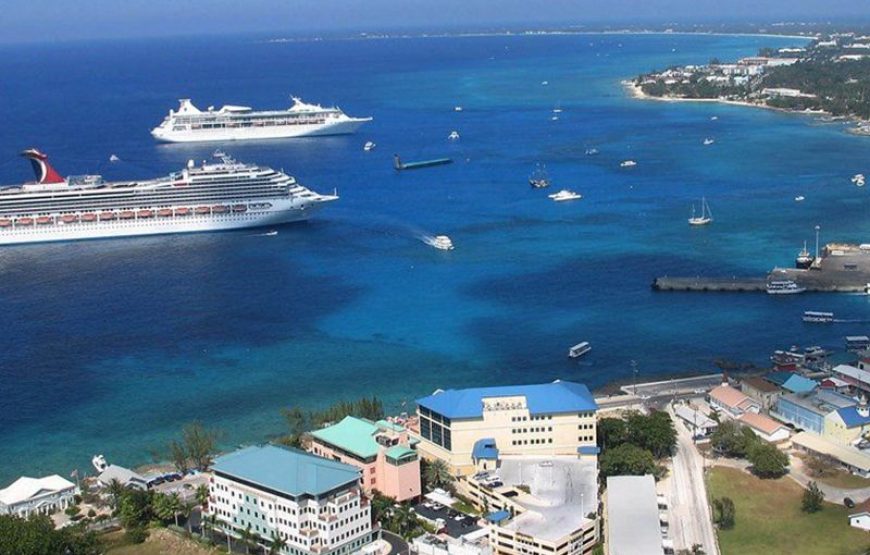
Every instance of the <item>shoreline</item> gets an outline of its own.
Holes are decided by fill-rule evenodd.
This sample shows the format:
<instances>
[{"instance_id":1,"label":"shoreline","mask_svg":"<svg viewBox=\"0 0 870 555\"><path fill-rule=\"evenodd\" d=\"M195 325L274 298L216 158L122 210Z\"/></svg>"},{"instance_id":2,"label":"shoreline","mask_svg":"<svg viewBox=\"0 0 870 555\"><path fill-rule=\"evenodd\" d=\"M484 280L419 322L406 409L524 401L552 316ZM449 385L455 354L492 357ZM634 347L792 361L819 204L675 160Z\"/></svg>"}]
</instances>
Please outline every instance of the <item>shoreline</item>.
<instances>
[{"instance_id":1,"label":"shoreline","mask_svg":"<svg viewBox=\"0 0 870 555\"><path fill-rule=\"evenodd\" d=\"M630 80L623 80L621 83L633 99L676 103L683 102L711 103L764 109L792 115L814 116L822 123L841 123L848 126L845 131L850 134L858 136L870 136L870 120L864 120L834 115L824 110L793 110L771 106L761 103L714 98L688 98L668 96L653 96L643 92L642 87Z\"/></svg>"}]
</instances>

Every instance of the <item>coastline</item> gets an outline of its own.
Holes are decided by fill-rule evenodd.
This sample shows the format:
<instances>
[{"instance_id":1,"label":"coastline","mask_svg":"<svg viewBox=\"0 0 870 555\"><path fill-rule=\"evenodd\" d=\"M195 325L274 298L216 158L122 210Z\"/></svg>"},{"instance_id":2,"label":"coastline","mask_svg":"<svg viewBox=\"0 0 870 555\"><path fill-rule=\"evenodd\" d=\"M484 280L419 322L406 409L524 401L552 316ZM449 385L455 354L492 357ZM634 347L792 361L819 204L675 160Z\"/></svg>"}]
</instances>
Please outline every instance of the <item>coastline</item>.
<instances>
[{"instance_id":1,"label":"coastline","mask_svg":"<svg viewBox=\"0 0 870 555\"><path fill-rule=\"evenodd\" d=\"M744 101L731 100L719 98L687 98L668 96L659 97L650 95L644 92L640 86L630 80L623 80L621 83L631 97L638 100L648 100L664 102L677 102L716 103L729 105L764 109L783 113L796 115L815 116L823 123L832 123L839 122L848 125L846 132L858 136L870 136L870 121L852 118L838 117L824 110L793 110L771 106L763 103ZM828 118L827 120L821 118Z\"/></svg>"}]
</instances>

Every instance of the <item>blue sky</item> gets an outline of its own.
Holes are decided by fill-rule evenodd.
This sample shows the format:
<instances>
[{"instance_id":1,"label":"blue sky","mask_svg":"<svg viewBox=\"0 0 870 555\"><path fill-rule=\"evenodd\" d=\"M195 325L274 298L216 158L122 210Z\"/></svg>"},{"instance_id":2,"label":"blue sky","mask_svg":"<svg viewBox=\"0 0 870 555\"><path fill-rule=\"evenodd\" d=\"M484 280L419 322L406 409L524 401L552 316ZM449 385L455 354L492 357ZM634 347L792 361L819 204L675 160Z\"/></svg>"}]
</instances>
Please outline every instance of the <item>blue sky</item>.
<instances>
[{"instance_id":1,"label":"blue sky","mask_svg":"<svg viewBox=\"0 0 870 555\"><path fill-rule=\"evenodd\" d=\"M799 19L817 21L860 17L865 20L870 18L870 3L866 0L78 0L28 0L4 2L0 18L0 42L46 42L71 39L160 36L209 33L213 34L261 32L294 34L338 30L383 29L405 27L478 27L486 25L527 24L576 24L723 20L761 22Z\"/></svg>"}]
</instances>

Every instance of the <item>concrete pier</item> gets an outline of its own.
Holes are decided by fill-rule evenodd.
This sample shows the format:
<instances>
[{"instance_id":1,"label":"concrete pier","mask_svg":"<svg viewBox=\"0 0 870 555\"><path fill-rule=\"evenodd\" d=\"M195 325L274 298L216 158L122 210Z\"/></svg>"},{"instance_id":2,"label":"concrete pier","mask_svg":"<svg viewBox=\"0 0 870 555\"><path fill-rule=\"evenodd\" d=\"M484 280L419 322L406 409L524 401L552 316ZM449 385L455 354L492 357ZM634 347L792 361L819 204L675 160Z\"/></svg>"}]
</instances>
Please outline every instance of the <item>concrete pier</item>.
<instances>
[{"instance_id":1,"label":"concrete pier","mask_svg":"<svg viewBox=\"0 0 870 555\"><path fill-rule=\"evenodd\" d=\"M719 292L766 292L766 281L765 277L751 278L742 278L702 277L660 277L655 279L652 285L653 289L659 291Z\"/></svg>"}]
</instances>

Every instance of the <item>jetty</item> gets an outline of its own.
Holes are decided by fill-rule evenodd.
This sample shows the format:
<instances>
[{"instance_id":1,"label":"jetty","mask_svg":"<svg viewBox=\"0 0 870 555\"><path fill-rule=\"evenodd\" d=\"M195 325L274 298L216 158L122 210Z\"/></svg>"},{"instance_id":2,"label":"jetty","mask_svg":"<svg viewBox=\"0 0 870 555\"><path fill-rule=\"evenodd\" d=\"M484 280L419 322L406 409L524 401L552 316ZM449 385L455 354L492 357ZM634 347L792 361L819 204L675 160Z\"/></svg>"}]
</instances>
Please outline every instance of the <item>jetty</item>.
<instances>
[{"instance_id":1,"label":"jetty","mask_svg":"<svg viewBox=\"0 0 870 555\"><path fill-rule=\"evenodd\" d=\"M652 284L652 288L657 291L679 291L702 292L765 292L767 279L763 277L732 277L728 278L720 277L707 277L698 276L694 277L657 277Z\"/></svg>"},{"instance_id":2,"label":"jetty","mask_svg":"<svg viewBox=\"0 0 870 555\"><path fill-rule=\"evenodd\" d=\"M442 165L450 164L454 161L449 158L441 158L429 160L408 162L402 162L400 157L397 153L394 157L394 167L397 171L406 170L419 169Z\"/></svg>"}]
</instances>

